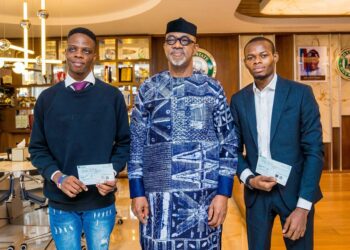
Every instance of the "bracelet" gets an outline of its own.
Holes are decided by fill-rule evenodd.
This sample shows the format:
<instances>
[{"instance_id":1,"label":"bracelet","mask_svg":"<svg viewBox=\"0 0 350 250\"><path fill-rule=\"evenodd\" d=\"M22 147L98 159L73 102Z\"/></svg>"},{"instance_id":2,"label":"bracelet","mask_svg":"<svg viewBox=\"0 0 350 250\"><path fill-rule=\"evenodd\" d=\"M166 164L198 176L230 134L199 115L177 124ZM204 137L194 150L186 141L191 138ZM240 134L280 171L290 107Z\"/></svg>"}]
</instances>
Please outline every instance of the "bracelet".
<instances>
[{"instance_id":1,"label":"bracelet","mask_svg":"<svg viewBox=\"0 0 350 250\"><path fill-rule=\"evenodd\" d=\"M63 175L60 176L57 182L57 186L60 190L62 188L62 184L65 178L69 177L68 176L63 174Z\"/></svg>"},{"instance_id":2,"label":"bracelet","mask_svg":"<svg viewBox=\"0 0 350 250\"><path fill-rule=\"evenodd\" d=\"M250 180L256 176L253 175L249 175L246 179L246 183L245 184L249 189L253 190L254 189L250 184Z\"/></svg>"}]
</instances>

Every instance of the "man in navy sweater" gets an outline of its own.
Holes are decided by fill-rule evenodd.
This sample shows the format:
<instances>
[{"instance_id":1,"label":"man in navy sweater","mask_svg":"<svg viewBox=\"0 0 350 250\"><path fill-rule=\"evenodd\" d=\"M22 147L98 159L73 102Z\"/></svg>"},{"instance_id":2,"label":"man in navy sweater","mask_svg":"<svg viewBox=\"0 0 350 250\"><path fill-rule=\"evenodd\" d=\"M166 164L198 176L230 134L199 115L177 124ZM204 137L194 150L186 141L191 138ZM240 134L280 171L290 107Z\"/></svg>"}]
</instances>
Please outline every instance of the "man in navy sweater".
<instances>
[{"instance_id":1,"label":"man in navy sweater","mask_svg":"<svg viewBox=\"0 0 350 250\"><path fill-rule=\"evenodd\" d=\"M95 78L92 71L94 62L96 58L96 36L90 30L83 28L75 28L69 32L66 53L66 57L68 72L66 80L55 85L42 92L37 101L34 111L35 118L29 148L33 165L37 168L45 179L44 192L49 201L50 226L57 249L81 249L80 238L83 229L86 236L88 249L108 249L110 234L113 228L115 220L115 198L114 193L116 184L115 179L94 185L85 185L79 178L77 166L97 165L94 167L108 168L116 174L123 169L129 156L129 132L127 111L123 96L119 90Z\"/></svg>"}]
</instances>

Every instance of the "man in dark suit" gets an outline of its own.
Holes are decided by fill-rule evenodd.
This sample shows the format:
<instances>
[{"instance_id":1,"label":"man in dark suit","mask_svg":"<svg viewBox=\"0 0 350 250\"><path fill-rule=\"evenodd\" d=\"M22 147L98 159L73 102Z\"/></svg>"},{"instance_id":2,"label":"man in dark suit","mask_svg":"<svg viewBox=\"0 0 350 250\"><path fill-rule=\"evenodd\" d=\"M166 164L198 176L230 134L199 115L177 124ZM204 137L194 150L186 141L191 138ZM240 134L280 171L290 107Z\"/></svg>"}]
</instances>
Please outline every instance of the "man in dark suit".
<instances>
[{"instance_id":1,"label":"man in dark suit","mask_svg":"<svg viewBox=\"0 0 350 250\"><path fill-rule=\"evenodd\" d=\"M273 43L264 37L256 37L249 41L244 49L245 64L255 81L234 95L231 101L231 111L233 115L239 140L237 175L245 185L244 197L245 197L248 244L250 250L261 250L270 249L272 227L276 215L280 216L285 244L287 249L313 249L313 230L314 204L322 198L319 185L323 164L323 155L322 132L319 109L313 94L312 90L309 86L281 78L276 73L276 64L279 58ZM276 161L280 164L288 164L291 169L286 185L280 185L274 177L261 175L256 172L258 161L263 159L269 162ZM243 155L243 146L245 146L245 155Z\"/></svg>"}]
</instances>

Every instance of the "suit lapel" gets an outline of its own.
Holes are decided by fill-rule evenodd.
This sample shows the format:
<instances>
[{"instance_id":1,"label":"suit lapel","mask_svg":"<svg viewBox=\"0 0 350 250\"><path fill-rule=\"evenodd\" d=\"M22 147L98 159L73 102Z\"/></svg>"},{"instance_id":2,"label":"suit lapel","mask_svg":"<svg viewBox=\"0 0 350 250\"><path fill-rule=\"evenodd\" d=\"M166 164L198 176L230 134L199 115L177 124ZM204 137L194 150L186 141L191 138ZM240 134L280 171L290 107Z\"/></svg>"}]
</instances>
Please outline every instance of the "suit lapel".
<instances>
[{"instance_id":1,"label":"suit lapel","mask_svg":"<svg viewBox=\"0 0 350 250\"><path fill-rule=\"evenodd\" d=\"M247 90L245 93L246 97L245 99L246 107L246 115L251 133L256 146L258 146L257 139L257 126L256 117L255 102L253 89L253 85L251 85Z\"/></svg>"},{"instance_id":2,"label":"suit lapel","mask_svg":"<svg viewBox=\"0 0 350 250\"><path fill-rule=\"evenodd\" d=\"M279 121L287 98L290 86L282 79L278 76L275 93L273 106L271 122L270 140L270 144L271 143L275 134L277 127Z\"/></svg>"}]
</instances>

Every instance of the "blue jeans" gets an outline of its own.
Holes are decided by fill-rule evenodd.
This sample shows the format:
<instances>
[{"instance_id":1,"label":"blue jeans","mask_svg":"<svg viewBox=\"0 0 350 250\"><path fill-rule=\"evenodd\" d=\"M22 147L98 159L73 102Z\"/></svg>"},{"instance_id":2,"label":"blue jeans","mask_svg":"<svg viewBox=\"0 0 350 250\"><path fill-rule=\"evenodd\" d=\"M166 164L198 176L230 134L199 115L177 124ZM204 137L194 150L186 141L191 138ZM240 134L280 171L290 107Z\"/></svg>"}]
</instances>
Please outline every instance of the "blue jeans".
<instances>
[{"instance_id":1,"label":"blue jeans","mask_svg":"<svg viewBox=\"0 0 350 250\"><path fill-rule=\"evenodd\" d=\"M65 211L49 207L49 211L50 227L53 239L54 239L57 250L81 250L81 239L82 231L84 231L86 237L87 247L90 250L97 250L108 249L110 236L115 223L116 211L115 206L113 203L112 205L104 208L84 211Z\"/></svg>"}]
</instances>

